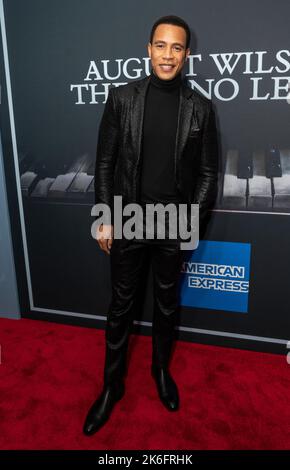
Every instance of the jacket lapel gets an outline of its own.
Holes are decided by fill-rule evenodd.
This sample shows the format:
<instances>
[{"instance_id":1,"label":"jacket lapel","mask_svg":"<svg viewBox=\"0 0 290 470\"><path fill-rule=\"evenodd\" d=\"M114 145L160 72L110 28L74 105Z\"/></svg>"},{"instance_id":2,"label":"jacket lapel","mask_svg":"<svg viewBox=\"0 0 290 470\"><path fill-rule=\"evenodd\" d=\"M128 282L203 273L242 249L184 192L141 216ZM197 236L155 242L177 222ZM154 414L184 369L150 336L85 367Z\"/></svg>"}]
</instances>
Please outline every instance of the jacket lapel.
<instances>
[{"instance_id":1,"label":"jacket lapel","mask_svg":"<svg viewBox=\"0 0 290 470\"><path fill-rule=\"evenodd\" d=\"M193 99L189 99L193 93L192 89L190 89L183 81L180 91L180 98L179 105L178 120L176 136L175 161L178 163L182 154L185 145L189 134L194 111L194 104Z\"/></svg>"},{"instance_id":2,"label":"jacket lapel","mask_svg":"<svg viewBox=\"0 0 290 470\"><path fill-rule=\"evenodd\" d=\"M135 87L136 92L133 98L133 104L131 110L131 118L132 140L132 145L136 156L137 166L140 160L141 148L141 144L143 125L146 92L150 81L150 75L136 82Z\"/></svg>"}]
</instances>

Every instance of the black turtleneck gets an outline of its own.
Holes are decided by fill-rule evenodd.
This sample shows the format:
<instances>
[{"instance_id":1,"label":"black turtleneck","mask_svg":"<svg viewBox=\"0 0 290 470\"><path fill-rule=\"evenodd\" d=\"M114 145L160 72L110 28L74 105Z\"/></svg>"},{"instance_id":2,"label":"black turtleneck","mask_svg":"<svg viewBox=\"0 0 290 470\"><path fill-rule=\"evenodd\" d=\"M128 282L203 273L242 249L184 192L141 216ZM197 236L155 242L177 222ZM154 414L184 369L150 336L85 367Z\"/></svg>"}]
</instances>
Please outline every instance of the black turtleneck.
<instances>
[{"instance_id":1,"label":"black turtleneck","mask_svg":"<svg viewBox=\"0 0 290 470\"><path fill-rule=\"evenodd\" d=\"M181 72L172 79L164 80L155 75L152 68L150 76L150 82L146 93L143 129L142 154L141 186L140 199L141 204L148 203L155 203L160 202L165 204L169 202L178 202L178 196L176 192L175 182L174 153L177 124L180 88L182 81Z\"/></svg>"}]
</instances>

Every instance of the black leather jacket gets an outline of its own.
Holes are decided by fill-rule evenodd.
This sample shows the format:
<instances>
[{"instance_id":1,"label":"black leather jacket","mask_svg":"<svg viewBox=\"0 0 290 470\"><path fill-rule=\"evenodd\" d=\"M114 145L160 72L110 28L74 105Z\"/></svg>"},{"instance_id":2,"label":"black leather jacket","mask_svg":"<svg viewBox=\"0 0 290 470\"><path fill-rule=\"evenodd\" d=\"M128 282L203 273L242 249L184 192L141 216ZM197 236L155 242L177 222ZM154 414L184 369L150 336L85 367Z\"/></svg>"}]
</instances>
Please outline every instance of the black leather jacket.
<instances>
[{"instance_id":1,"label":"black leather jacket","mask_svg":"<svg viewBox=\"0 0 290 470\"><path fill-rule=\"evenodd\" d=\"M123 195L123 204L134 202L139 202L140 176L141 163L140 158L145 96L150 76L143 78L115 88L110 88L99 128L95 172L95 203L105 203L109 205L113 213L113 195ZM177 187L180 193L182 202L187 203L199 203L200 217L203 219L216 197L217 191L218 159L217 133L214 113L211 101L182 82L180 90L180 98L175 153L175 179Z\"/></svg>"}]
</instances>

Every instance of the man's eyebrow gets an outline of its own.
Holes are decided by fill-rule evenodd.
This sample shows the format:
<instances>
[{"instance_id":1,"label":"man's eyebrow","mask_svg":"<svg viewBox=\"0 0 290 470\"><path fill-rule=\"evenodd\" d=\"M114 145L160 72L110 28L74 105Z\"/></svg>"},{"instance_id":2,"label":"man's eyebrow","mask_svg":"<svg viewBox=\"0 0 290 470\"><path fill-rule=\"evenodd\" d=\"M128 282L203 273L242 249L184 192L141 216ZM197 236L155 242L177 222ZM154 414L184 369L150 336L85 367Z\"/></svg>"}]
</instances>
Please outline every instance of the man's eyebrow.
<instances>
[{"instance_id":1,"label":"man's eyebrow","mask_svg":"<svg viewBox=\"0 0 290 470\"><path fill-rule=\"evenodd\" d=\"M159 43L167 44L166 43L166 42L162 40L156 40L155 39L154 44ZM184 48L183 44L176 42L171 44L173 45L177 45L183 48Z\"/></svg>"}]
</instances>

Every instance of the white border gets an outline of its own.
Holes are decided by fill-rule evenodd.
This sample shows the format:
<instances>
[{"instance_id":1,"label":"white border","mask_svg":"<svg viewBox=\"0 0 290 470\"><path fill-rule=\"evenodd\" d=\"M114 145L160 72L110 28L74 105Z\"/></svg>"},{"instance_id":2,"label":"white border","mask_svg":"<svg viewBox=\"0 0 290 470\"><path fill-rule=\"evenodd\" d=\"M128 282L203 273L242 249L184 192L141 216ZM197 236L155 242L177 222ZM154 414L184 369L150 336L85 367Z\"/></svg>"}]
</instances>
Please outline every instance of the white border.
<instances>
[{"instance_id":1,"label":"white border","mask_svg":"<svg viewBox=\"0 0 290 470\"><path fill-rule=\"evenodd\" d=\"M13 104L8 53L6 30L3 0L0 0L0 20L3 48L3 52L5 72L9 113L12 140L14 164L15 168L16 181L21 227L26 273L27 277L30 307L32 311L36 311L82 318L97 319L106 321L106 316L84 314L80 313L58 310L36 307L33 302L32 287L29 265L29 260L25 227L24 215L21 191L18 153L16 135ZM209 335L249 340L287 345L288 340L233 333L229 332L199 329L188 327L178 326L176 329L183 331ZM270 214L266 212L242 211L213 209L217 212L233 212L238 213L243 212L248 214L252 213L259 214ZM135 324L151 327L153 323L149 322L134 321ZM270 213L277 215L290 215L285 213Z\"/></svg>"}]
</instances>

